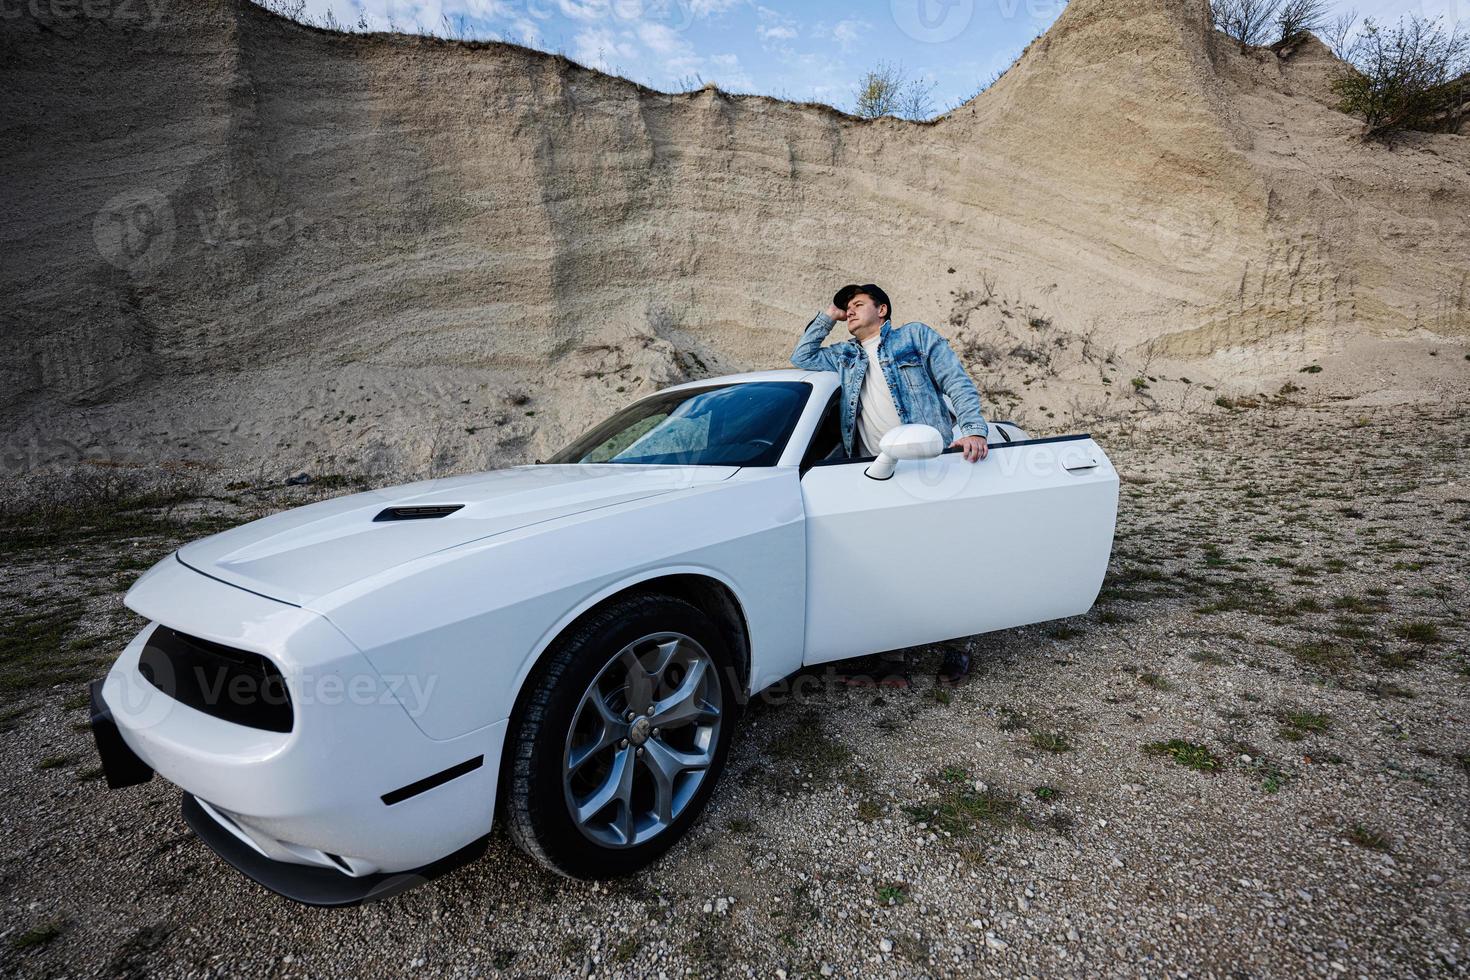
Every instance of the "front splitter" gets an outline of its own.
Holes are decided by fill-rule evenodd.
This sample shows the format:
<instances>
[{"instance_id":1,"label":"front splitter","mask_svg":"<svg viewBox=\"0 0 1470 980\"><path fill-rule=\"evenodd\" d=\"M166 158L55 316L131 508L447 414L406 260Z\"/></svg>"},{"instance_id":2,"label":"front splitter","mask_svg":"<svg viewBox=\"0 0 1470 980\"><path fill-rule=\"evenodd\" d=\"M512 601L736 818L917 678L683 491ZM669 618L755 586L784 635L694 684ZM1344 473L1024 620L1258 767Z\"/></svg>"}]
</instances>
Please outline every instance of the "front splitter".
<instances>
[{"instance_id":1,"label":"front splitter","mask_svg":"<svg viewBox=\"0 0 1470 980\"><path fill-rule=\"evenodd\" d=\"M486 851L488 835L433 863L411 870L354 877L329 869L272 860L254 850L208 815L192 795L185 792L182 801L182 813L189 827L224 861L242 874L276 894L304 904L321 907L346 907L385 899L427 882L478 858Z\"/></svg>"}]
</instances>

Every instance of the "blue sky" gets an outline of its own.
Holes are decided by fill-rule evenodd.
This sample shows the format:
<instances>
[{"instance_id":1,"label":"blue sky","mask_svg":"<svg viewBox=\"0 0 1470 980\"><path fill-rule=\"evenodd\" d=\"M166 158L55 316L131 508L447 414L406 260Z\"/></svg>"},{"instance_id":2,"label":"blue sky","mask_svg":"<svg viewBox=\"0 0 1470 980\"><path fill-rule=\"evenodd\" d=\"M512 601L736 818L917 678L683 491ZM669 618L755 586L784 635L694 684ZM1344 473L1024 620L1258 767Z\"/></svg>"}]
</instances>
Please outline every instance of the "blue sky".
<instances>
[{"instance_id":1,"label":"blue sky","mask_svg":"<svg viewBox=\"0 0 1470 980\"><path fill-rule=\"evenodd\" d=\"M935 113L968 98L1003 69L1063 11L1066 0L851 0L847 2L756 0L307 0L307 16L319 17L328 10L348 28L363 19L368 27L510 41L564 54L573 60L666 90L686 87L694 78L727 90L825 102L850 109L856 81L879 60L897 64L932 88ZM1444 16L1447 21L1470 18L1470 0L1362 0L1337 4L1388 22L1411 11Z\"/></svg>"}]
</instances>

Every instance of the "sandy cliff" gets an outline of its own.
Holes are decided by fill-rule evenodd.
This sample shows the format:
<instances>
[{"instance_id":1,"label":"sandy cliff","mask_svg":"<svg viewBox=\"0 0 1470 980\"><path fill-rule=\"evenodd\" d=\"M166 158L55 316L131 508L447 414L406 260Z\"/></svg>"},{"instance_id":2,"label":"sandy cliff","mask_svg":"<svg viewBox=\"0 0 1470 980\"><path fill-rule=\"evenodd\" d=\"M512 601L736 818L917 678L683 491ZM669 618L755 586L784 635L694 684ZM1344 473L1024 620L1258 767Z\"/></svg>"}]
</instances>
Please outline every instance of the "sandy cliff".
<instances>
[{"instance_id":1,"label":"sandy cliff","mask_svg":"<svg viewBox=\"0 0 1470 980\"><path fill-rule=\"evenodd\" d=\"M1099 377L1100 348L1133 365L1190 364L1194 375L1247 386L1349 348L1418 340L1462 345L1470 335L1470 141L1462 136L1415 136L1393 150L1355 140L1358 123L1330 108L1331 55L1313 41L1285 59L1266 51L1243 52L1209 28L1204 0L1077 0L1006 76L975 100L932 124L857 120L828 109L715 91L666 96L528 49L384 36L333 35L283 21L241 0L157 1L133 18L7 18L0 49L3 266L0 270L0 380L7 472L75 458L259 460L268 470L460 467L527 459L632 395L677 378L784 363L798 330L835 284L859 278L886 283L901 319L923 319L951 332L979 375L1002 379L992 400L1048 418L1020 392L1035 347L1048 348L1044 384Z\"/></svg>"}]
</instances>

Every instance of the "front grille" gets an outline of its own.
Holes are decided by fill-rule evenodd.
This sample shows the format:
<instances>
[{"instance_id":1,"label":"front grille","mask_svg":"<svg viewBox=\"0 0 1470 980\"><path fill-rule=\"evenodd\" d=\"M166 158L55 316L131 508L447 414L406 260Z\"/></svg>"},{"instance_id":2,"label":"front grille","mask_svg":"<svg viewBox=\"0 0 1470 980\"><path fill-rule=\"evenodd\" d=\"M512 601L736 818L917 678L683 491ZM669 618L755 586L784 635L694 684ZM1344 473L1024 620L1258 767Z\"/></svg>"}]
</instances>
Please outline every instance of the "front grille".
<instances>
[{"instance_id":1,"label":"front grille","mask_svg":"<svg viewBox=\"0 0 1470 980\"><path fill-rule=\"evenodd\" d=\"M275 732L290 732L293 724L293 710L284 679L274 664L261 655L190 636L161 625L155 628L139 657L139 673L162 692L188 706L219 719L244 726Z\"/></svg>"}]
</instances>

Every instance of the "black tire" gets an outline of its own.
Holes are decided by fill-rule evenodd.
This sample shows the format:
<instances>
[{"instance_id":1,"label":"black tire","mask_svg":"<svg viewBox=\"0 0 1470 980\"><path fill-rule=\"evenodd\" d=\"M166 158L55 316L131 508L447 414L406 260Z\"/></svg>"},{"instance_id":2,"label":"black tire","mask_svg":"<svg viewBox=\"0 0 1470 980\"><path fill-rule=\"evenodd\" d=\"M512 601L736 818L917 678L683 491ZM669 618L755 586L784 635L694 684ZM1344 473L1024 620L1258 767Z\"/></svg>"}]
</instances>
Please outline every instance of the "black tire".
<instances>
[{"instance_id":1,"label":"black tire","mask_svg":"<svg viewBox=\"0 0 1470 980\"><path fill-rule=\"evenodd\" d=\"M523 851L549 870L575 879L601 879L627 875L652 863L678 841L703 810L724 767L738 711L732 658L717 625L699 608L677 597L645 593L619 600L581 621L553 644L527 682L527 694L505 742L509 763L504 814L511 837ZM714 663L720 691L720 720L710 763L696 789L673 820L648 841L620 846L605 846L582 832L571 811L564 782L564 763L570 731L585 692L623 648L644 636L665 631L682 633L700 645Z\"/></svg>"}]
</instances>

